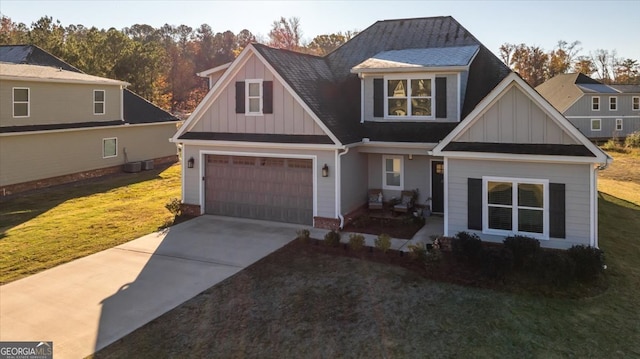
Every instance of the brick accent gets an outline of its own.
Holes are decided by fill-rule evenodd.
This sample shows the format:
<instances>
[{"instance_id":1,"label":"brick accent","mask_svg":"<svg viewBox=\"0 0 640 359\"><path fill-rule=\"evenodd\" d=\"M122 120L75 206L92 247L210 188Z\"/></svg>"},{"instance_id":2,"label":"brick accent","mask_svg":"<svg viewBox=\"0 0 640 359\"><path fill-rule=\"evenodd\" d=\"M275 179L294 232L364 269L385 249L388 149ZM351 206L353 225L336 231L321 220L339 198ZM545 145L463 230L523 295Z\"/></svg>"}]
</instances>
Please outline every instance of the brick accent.
<instances>
[{"instance_id":1,"label":"brick accent","mask_svg":"<svg viewBox=\"0 0 640 359\"><path fill-rule=\"evenodd\" d=\"M183 215L194 216L200 216L201 212L200 205L188 204L182 203L181 206L181 212Z\"/></svg>"},{"instance_id":2,"label":"brick accent","mask_svg":"<svg viewBox=\"0 0 640 359\"><path fill-rule=\"evenodd\" d=\"M24 192L31 190L43 188L80 181L84 180L122 172L123 166L121 165L109 167L54 177L4 186L0 186L0 196L4 196ZM173 155L160 158L154 159L154 166L158 166L170 164L177 162L178 158L177 155Z\"/></svg>"},{"instance_id":3,"label":"brick accent","mask_svg":"<svg viewBox=\"0 0 640 359\"><path fill-rule=\"evenodd\" d=\"M336 218L316 217L314 217L314 226L315 228L319 228L333 230L338 230L340 225L340 219Z\"/></svg>"},{"instance_id":4,"label":"brick accent","mask_svg":"<svg viewBox=\"0 0 640 359\"><path fill-rule=\"evenodd\" d=\"M361 215L367 213L367 209L368 205L369 204L365 203L348 213L344 215L344 226L345 226L350 223L356 218Z\"/></svg>"}]
</instances>

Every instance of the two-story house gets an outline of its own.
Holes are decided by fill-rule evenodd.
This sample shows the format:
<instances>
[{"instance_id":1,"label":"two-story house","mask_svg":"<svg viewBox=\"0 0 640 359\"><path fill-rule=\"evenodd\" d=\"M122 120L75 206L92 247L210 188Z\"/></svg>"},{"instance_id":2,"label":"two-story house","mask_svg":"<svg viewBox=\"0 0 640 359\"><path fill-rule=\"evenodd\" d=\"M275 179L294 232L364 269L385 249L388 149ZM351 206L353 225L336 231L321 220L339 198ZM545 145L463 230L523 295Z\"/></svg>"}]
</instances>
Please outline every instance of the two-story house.
<instances>
[{"instance_id":1,"label":"two-story house","mask_svg":"<svg viewBox=\"0 0 640 359\"><path fill-rule=\"evenodd\" d=\"M612 138L623 138L632 133L640 130L640 85L606 85L583 74L573 73L559 75L538 86L536 90L546 99L585 135L592 140L602 140Z\"/></svg>"},{"instance_id":2,"label":"two-story house","mask_svg":"<svg viewBox=\"0 0 640 359\"><path fill-rule=\"evenodd\" d=\"M596 171L611 159L576 129L563 116L451 17L378 21L327 56L317 57L251 43L232 63L199 73L210 78L211 90L171 140L182 145L187 165L183 167L183 204L195 214L211 214L281 221L336 229L368 203L368 189L381 189L386 200L402 198L402 191L419 189L418 204L431 205L434 212L443 214L445 235L467 230L491 241L502 241L506 235L521 234L539 238L546 247L566 248L575 244L597 245L597 210Z\"/></svg>"},{"instance_id":3,"label":"two-story house","mask_svg":"<svg viewBox=\"0 0 640 359\"><path fill-rule=\"evenodd\" d=\"M89 75L82 72L36 46L20 45L16 46L0 46L0 196L120 171L126 162L144 161L148 168L153 164L173 162L177 160L176 145L167 141L175 132L178 119L130 91L126 89L126 82Z\"/></svg>"}]
</instances>

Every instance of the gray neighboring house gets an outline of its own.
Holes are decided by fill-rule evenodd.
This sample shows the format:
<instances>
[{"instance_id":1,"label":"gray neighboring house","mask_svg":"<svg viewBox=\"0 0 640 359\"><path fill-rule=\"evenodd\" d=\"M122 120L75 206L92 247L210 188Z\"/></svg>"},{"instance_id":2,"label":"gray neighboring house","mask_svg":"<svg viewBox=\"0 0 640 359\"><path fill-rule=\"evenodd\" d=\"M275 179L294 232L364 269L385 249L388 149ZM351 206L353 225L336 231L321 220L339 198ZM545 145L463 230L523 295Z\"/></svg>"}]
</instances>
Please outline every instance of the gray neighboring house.
<instances>
[{"instance_id":1,"label":"gray neighboring house","mask_svg":"<svg viewBox=\"0 0 640 359\"><path fill-rule=\"evenodd\" d=\"M603 140L613 138L623 138L632 133L640 130L640 85L606 85L583 74L573 73L559 75L538 86L536 90L546 99L585 135L592 140Z\"/></svg>"},{"instance_id":2,"label":"gray neighboring house","mask_svg":"<svg viewBox=\"0 0 640 359\"><path fill-rule=\"evenodd\" d=\"M211 90L171 140L183 146L182 200L186 210L195 213L273 220L327 228L340 228L368 205L368 189L382 189L385 201L402 198L402 191L419 189L418 203L443 216L445 236L468 230L485 240L501 242L508 235L519 234L537 237L545 247L566 248L576 244L597 246L597 171L605 167L612 159L580 133L568 120L450 16L378 21L328 55L319 57L251 43L233 62L199 73L210 80Z\"/></svg>"},{"instance_id":3,"label":"gray neighboring house","mask_svg":"<svg viewBox=\"0 0 640 359\"><path fill-rule=\"evenodd\" d=\"M0 49L0 196L106 174L121 171L124 162L144 161L147 166L177 161L177 146L167 140L176 133L178 119L127 89L128 83L86 74L36 46L28 45L2 45Z\"/></svg>"}]
</instances>

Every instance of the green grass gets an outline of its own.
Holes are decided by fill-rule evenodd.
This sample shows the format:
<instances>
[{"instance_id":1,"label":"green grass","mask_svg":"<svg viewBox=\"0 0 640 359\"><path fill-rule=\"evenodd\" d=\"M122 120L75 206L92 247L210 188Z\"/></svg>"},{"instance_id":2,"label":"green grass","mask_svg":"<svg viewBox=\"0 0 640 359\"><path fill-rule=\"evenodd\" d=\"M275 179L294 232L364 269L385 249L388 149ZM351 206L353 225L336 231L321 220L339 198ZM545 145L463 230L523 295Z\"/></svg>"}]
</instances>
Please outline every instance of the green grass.
<instances>
[{"instance_id":1,"label":"green grass","mask_svg":"<svg viewBox=\"0 0 640 359\"><path fill-rule=\"evenodd\" d=\"M180 198L180 167L175 165L166 169L159 169L132 174L119 174L88 181L41 190L2 200L0 204L0 283L6 283L43 270L126 242L159 229L171 223L173 217L163 206L173 197Z\"/></svg>"}]
</instances>

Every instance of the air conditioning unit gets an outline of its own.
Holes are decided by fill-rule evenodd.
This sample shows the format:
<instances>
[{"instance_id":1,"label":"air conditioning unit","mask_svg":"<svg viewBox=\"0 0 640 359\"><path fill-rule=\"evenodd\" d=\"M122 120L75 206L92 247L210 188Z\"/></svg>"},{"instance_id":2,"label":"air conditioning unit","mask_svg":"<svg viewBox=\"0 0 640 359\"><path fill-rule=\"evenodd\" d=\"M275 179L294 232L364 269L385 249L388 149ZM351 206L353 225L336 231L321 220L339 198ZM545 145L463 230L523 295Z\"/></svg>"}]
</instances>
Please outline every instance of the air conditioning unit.
<instances>
[{"instance_id":1,"label":"air conditioning unit","mask_svg":"<svg viewBox=\"0 0 640 359\"><path fill-rule=\"evenodd\" d=\"M124 164L124 169L123 167L124 172L132 173L139 172L140 172L142 168L142 162L138 162L129 162Z\"/></svg>"},{"instance_id":2,"label":"air conditioning unit","mask_svg":"<svg viewBox=\"0 0 640 359\"><path fill-rule=\"evenodd\" d=\"M142 161L142 170L150 170L154 169L154 161L152 160L144 160L146 161Z\"/></svg>"}]
</instances>

